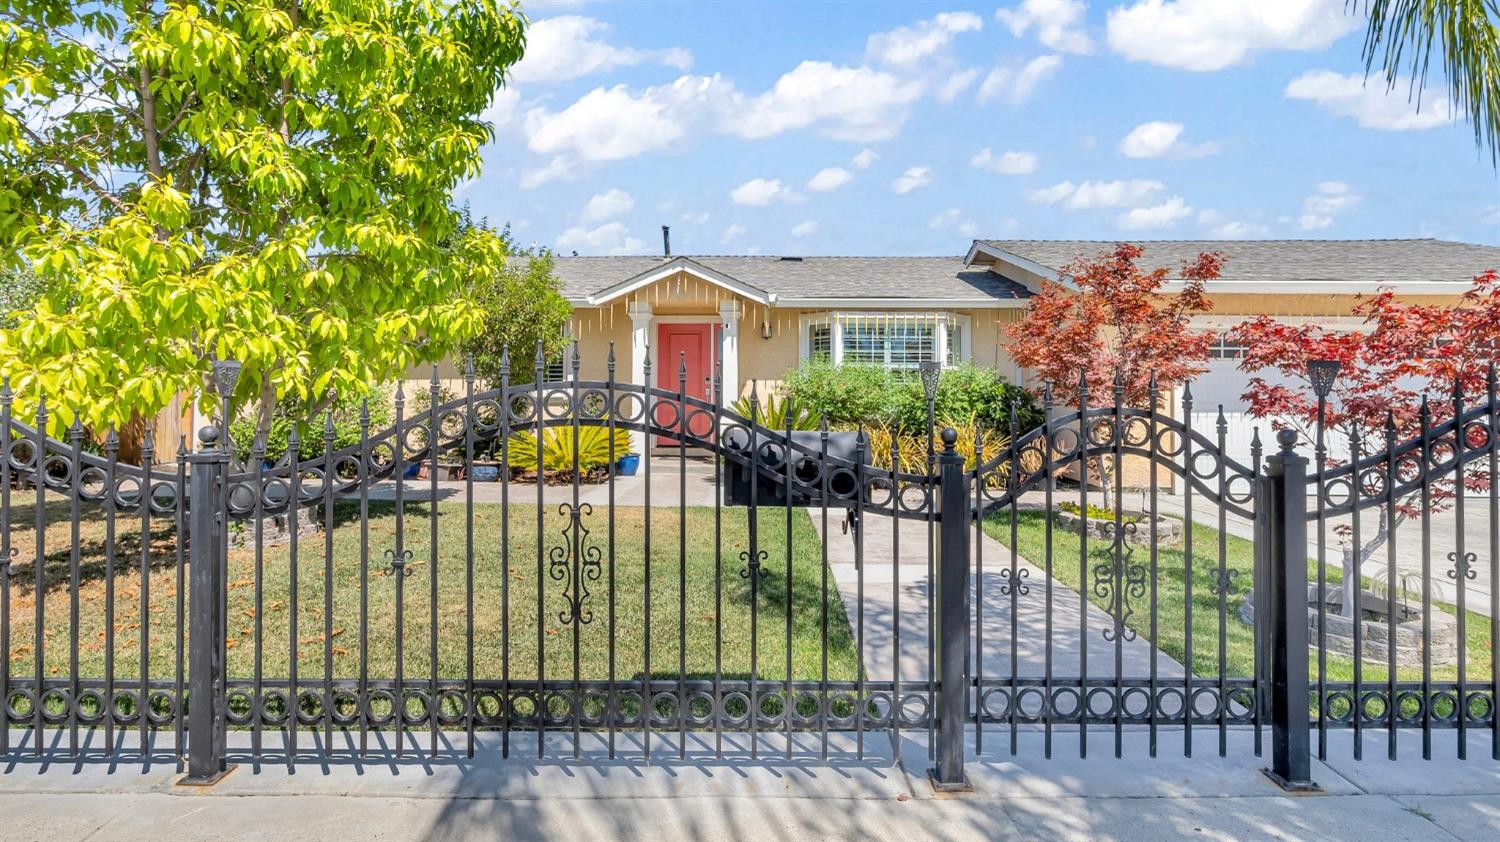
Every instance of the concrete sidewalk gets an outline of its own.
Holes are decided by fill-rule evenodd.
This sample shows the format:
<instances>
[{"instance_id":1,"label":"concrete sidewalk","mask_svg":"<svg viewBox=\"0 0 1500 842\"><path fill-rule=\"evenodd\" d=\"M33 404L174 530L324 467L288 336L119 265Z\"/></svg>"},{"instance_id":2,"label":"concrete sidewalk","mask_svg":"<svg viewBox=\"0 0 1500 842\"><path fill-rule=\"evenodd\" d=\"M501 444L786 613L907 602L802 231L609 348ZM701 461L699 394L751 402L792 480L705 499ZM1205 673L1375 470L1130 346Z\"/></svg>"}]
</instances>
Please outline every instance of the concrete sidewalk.
<instances>
[{"instance_id":1,"label":"concrete sidewalk","mask_svg":"<svg viewBox=\"0 0 1500 842\"><path fill-rule=\"evenodd\" d=\"M1149 759L1146 733L1126 731L1121 761L1110 756L1111 733L1091 731L1089 758L1077 758L1077 731L1056 730L1053 760L1043 759L1040 733L1023 730L1012 758L998 728L990 728L985 758L969 758L973 794L937 797L926 780L927 750L920 734L904 735L896 746L888 733L866 735L866 758L855 758L852 735L833 735L829 762L819 761L816 735L800 735L794 760L783 760L784 737L762 738L763 756L750 760L743 736L727 735L725 760L707 754L713 736L691 735L689 760L678 760L670 735L662 734L651 764L640 761L637 742L621 736L621 759L609 760L599 739L586 740L581 760L571 760L571 742L550 735L541 761L531 735L514 735L510 759L501 759L497 735L482 735L474 759L465 758L459 734L436 758L376 752L370 760L303 761L291 774L283 763L242 764L213 789L175 787L176 768L170 760L119 765L10 755L0 782L0 838L65 840L449 839L712 840L819 839L882 840L1045 838L1103 840L1209 839L1412 840L1497 838L1500 834L1500 765L1486 759L1420 761L1416 734L1402 746L1410 759L1387 762L1378 738L1367 744L1367 760L1355 764L1347 731L1331 743L1332 761L1313 765L1325 795L1284 796L1261 774L1248 731L1232 732L1227 759L1216 757L1207 744L1191 760L1181 756L1181 732L1162 731L1157 759ZM1489 758L1487 737L1474 737L1470 757ZM1440 757L1453 758L1453 733L1434 748Z\"/></svg>"}]
</instances>

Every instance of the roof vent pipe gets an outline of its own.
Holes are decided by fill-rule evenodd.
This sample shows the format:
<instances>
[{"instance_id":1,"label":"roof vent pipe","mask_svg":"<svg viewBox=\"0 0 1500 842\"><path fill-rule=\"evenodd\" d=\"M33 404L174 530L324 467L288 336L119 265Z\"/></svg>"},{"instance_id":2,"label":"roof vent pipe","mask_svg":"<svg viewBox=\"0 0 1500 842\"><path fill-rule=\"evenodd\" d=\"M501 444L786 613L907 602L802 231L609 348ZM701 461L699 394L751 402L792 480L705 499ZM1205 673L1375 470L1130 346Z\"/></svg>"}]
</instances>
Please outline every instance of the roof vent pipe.
<instances>
[{"instance_id":1,"label":"roof vent pipe","mask_svg":"<svg viewBox=\"0 0 1500 842\"><path fill-rule=\"evenodd\" d=\"M662 230L663 246L664 256L671 256L670 239L670 227L666 225L662 225Z\"/></svg>"}]
</instances>

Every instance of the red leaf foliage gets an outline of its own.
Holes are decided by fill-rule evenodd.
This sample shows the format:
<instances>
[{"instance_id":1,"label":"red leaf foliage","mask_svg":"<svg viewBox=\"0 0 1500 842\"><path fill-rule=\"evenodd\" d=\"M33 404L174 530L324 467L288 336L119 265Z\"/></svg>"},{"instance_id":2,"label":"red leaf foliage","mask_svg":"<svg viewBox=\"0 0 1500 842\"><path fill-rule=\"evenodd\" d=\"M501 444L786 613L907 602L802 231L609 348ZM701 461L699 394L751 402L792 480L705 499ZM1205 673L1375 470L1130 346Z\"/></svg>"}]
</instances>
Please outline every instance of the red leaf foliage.
<instances>
[{"instance_id":1,"label":"red leaf foliage","mask_svg":"<svg viewBox=\"0 0 1500 842\"><path fill-rule=\"evenodd\" d=\"M1214 333L1189 329L1191 316L1212 309L1204 291L1205 283L1218 277L1225 257L1217 252L1204 253L1178 270L1183 288L1173 295L1162 292L1172 275L1164 268L1144 272L1135 264L1144 252L1140 246L1121 242L1111 251L1092 258L1078 258L1062 271L1073 287L1047 281L1030 301L1025 319L1006 327L1007 350L1018 365L1036 370L1058 401L1077 405L1081 377L1087 377L1090 405L1112 404L1116 373L1122 380L1125 405L1142 406L1148 403L1153 374L1160 390L1166 391L1204 372Z\"/></svg>"},{"instance_id":2,"label":"red leaf foliage","mask_svg":"<svg viewBox=\"0 0 1500 842\"><path fill-rule=\"evenodd\" d=\"M1313 323L1290 325L1264 315L1241 324L1231 332L1231 339L1247 349L1239 367L1250 375L1244 397L1253 416L1269 419L1275 428L1296 428L1306 442L1316 433L1317 402L1306 371L1309 360L1334 359L1342 365L1326 410L1325 434L1343 439L1358 436L1362 455L1377 453L1386 446L1388 436L1399 442L1420 434L1424 408L1431 424L1439 424L1453 416L1457 400L1467 407L1489 399L1488 373L1500 347L1500 274L1492 270L1476 276L1470 289L1452 306L1402 303L1389 288L1359 299L1354 312L1365 320L1360 330L1339 331ZM1471 491L1487 489L1489 476L1476 470L1464 478ZM1451 476L1433 487L1437 500L1450 500L1454 490ZM1296 386L1267 383L1266 372L1274 372Z\"/></svg>"}]
</instances>

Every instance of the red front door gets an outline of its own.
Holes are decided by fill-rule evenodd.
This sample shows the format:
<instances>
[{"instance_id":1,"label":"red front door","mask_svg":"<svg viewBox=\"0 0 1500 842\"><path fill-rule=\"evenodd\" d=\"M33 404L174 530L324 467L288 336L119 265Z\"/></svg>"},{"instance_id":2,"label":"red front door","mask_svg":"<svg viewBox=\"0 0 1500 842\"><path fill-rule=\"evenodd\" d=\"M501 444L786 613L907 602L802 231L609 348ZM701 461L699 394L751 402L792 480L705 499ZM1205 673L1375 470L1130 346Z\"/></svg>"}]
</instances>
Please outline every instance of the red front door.
<instances>
[{"instance_id":1,"label":"red front door","mask_svg":"<svg viewBox=\"0 0 1500 842\"><path fill-rule=\"evenodd\" d=\"M654 363L657 369L657 387L676 395L681 388L680 370L684 363L686 368L685 390L687 397L712 401L712 375L716 345L717 325L708 323L681 324L669 323L659 325ZM658 423L674 429L678 427L680 406L673 402L672 407L658 406L656 417ZM700 415L690 421L689 430L694 436L707 437L714 431L711 417ZM679 443L675 436L662 435L657 438L657 444L675 445ZM698 407L689 404L688 411L690 416Z\"/></svg>"}]
</instances>

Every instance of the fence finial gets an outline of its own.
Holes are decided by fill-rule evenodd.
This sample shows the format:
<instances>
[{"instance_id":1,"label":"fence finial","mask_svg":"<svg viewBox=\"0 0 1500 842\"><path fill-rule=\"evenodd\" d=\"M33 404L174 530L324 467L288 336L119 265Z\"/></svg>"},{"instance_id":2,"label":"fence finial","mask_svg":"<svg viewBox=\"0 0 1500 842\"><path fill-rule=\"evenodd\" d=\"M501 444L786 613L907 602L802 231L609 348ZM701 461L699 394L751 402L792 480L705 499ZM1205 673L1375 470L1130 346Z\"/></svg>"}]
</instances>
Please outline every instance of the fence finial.
<instances>
[{"instance_id":1,"label":"fence finial","mask_svg":"<svg viewBox=\"0 0 1500 842\"><path fill-rule=\"evenodd\" d=\"M465 353L464 358L465 363L464 368L464 375L466 380L472 382L475 378L475 365L472 353Z\"/></svg>"},{"instance_id":2,"label":"fence finial","mask_svg":"<svg viewBox=\"0 0 1500 842\"><path fill-rule=\"evenodd\" d=\"M609 343L606 364L608 379L612 381L614 378L617 364L615 350L615 344L612 339Z\"/></svg>"},{"instance_id":3,"label":"fence finial","mask_svg":"<svg viewBox=\"0 0 1500 842\"><path fill-rule=\"evenodd\" d=\"M1289 428L1285 428L1278 431L1276 435L1277 441L1281 448L1282 455L1292 455L1298 439L1298 433L1293 429Z\"/></svg>"},{"instance_id":4,"label":"fence finial","mask_svg":"<svg viewBox=\"0 0 1500 842\"><path fill-rule=\"evenodd\" d=\"M1190 414L1193 406L1193 397L1191 387L1191 382L1185 382L1183 386L1182 399L1181 397L1182 404L1185 414Z\"/></svg>"},{"instance_id":5,"label":"fence finial","mask_svg":"<svg viewBox=\"0 0 1500 842\"><path fill-rule=\"evenodd\" d=\"M500 363L500 373L502 380L508 379L511 372L511 358L508 344L502 347L502 353Z\"/></svg>"}]
</instances>

